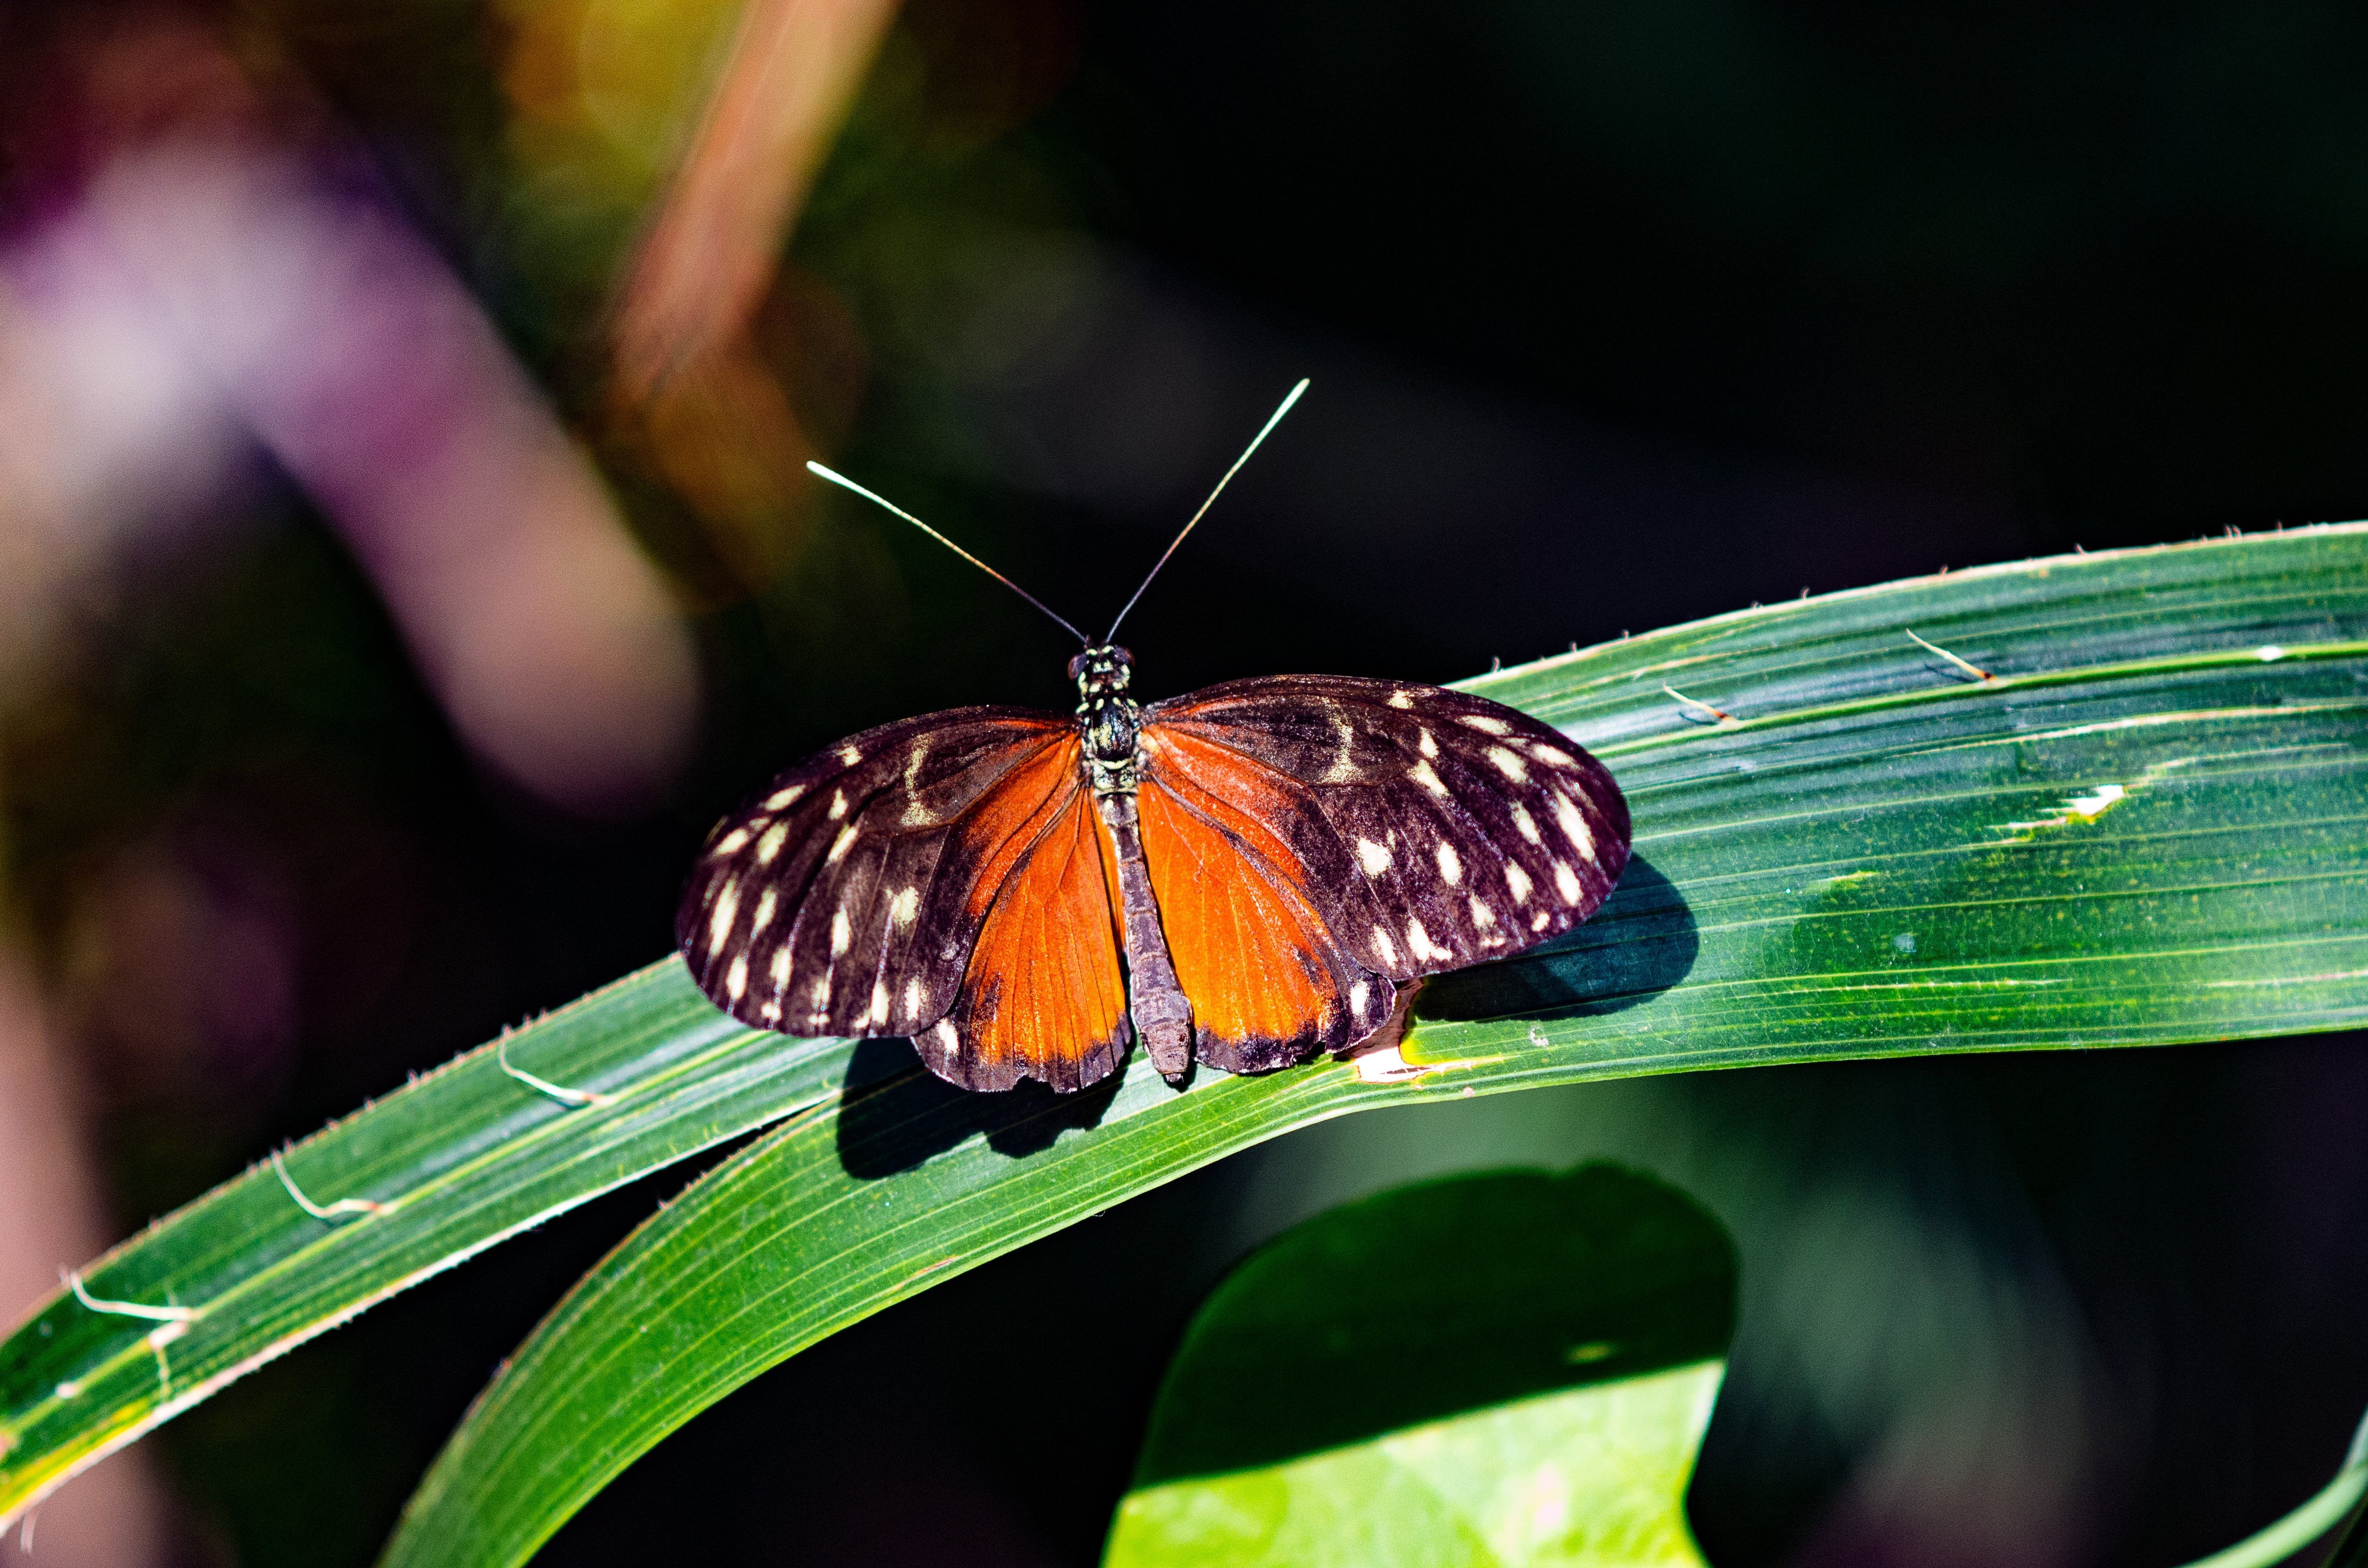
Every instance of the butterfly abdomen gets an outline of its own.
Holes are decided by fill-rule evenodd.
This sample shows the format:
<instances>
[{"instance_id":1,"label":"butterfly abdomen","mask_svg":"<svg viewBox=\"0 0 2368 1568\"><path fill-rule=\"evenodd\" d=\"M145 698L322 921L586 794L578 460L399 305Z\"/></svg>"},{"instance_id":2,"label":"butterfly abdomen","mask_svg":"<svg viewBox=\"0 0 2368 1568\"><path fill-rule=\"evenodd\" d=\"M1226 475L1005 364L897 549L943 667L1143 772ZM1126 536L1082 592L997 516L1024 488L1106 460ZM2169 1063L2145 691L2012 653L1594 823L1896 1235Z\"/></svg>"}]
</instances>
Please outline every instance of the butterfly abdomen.
<instances>
[{"instance_id":1,"label":"butterfly abdomen","mask_svg":"<svg viewBox=\"0 0 2368 1568\"><path fill-rule=\"evenodd\" d=\"M1098 793L1098 808L1113 844L1121 906L1123 947L1127 966L1128 1005L1134 1028L1156 1067L1171 1082L1178 1080L1190 1070L1194 1036L1192 1009L1177 976L1142 847L1135 795L1132 790Z\"/></svg>"}]
</instances>

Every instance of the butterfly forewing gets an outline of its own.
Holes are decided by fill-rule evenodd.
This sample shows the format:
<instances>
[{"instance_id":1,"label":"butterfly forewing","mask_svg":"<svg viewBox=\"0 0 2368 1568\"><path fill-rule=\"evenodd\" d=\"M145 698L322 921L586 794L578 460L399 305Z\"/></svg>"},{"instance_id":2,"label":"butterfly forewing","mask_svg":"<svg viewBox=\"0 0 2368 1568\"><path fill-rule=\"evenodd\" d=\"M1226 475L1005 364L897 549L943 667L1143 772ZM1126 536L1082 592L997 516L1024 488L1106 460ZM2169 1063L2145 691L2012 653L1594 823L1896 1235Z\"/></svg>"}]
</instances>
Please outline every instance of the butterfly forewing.
<instances>
[{"instance_id":1,"label":"butterfly forewing","mask_svg":"<svg viewBox=\"0 0 2368 1568\"><path fill-rule=\"evenodd\" d=\"M1221 776L1272 776L1258 788L1265 835L1287 843L1304 888L1342 945L1364 967L1397 982L1509 954L1574 927L1607 898L1628 858L1629 826L1625 802L1603 768L1552 727L1489 699L1419 686L1329 676L1288 676L1225 683L1145 709L1145 788L1226 789ZM1221 769L1204 760L1219 752L1238 760Z\"/></svg>"},{"instance_id":2,"label":"butterfly forewing","mask_svg":"<svg viewBox=\"0 0 2368 1568\"><path fill-rule=\"evenodd\" d=\"M1063 717L1020 709L976 708L926 716L863 733L778 778L753 802L720 824L701 853L677 914L677 936L697 981L712 999L747 1023L797 1034L915 1034L951 1008L966 961L997 892L1058 793L1077 789L1076 725Z\"/></svg>"}]
</instances>

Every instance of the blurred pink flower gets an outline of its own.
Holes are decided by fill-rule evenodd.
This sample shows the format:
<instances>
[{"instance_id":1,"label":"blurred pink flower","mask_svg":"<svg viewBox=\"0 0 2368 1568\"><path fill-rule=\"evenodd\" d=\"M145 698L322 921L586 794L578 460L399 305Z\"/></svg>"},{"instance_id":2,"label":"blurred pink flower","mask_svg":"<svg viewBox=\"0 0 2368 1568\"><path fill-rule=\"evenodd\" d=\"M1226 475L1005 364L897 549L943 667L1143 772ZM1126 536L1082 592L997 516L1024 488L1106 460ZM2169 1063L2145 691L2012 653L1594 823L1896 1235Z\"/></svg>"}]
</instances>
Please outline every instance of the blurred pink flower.
<instances>
[{"instance_id":1,"label":"blurred pink flower","mask_svg":"<svg viewBox=\"0 0 2368 1568\"><path fill-rule=\"evenodd\" d=\"M34 434L0 452L0 652L25 658L92 567L216 509L258 445L317 501L380 586L428 682L477 756L539 797L574 812L603 815L648 802L684 755L696 712L696 665L677 613L594 473L465 290L369 181L335 180L322 157L219 132L149 137L100 162L74 196L0 254L0 426Z\"/></svg>"}]
</instances>

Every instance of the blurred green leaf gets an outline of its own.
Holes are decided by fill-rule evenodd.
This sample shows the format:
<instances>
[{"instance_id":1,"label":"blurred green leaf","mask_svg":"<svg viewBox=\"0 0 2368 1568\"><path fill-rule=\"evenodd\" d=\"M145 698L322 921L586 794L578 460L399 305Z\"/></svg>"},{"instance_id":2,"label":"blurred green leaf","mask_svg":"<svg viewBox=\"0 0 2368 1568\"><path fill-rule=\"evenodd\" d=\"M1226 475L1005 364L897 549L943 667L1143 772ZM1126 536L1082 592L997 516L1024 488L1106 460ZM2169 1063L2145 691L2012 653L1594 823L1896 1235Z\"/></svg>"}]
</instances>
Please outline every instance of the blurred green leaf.
<instances>
[{"instance_id":1,"label":"blurred green leaf","mask_svg":"<svg viewBox=\"0 0 2368 1568\"><path fill-rule=\"evenodd\" d=\"M632 1459L712 1402L809 1344L951 1275L1241 1148L1327 1117L1370 1107L1640 1073L1878 1054L2191 1041L2347 1027L2368 1016L2368 880L2361 877L2368 766L2368 531L2356 525L2159 550L2023 562L1756 609L1604 646L1470 683L1562 725L1611 765L1634 808L1639 857L1604 912L1552 949L1433 982L1401 1050L1172 1092L1138 1058L1119 1079L1081 1096L965 1096L929 1079L894 1041L856 1048L844 1097L736 1154L644 1226L570 1294L474 1407L416 1496L388 1553L392 1563L518 1562ZM1070 1353L1106 1303L1078 1302L1035 1343L996 1346L1015 1359ZM1669 691L1734 715L1713 722ZM1993 674L1976 679L1927 642Z\"/></svg>"},{"instance_id":2,"label":"blurred green leaf","mask_svg":"<svg viewBox=\"0 0 2368 1568\"><path fill-rule=\"evenodd\" d=\"M1319 1215L1263 1247L1224 1281L1194 1317L1161 1388L1133 1486L1121 1506L1105 1561L1112 1568L1271 1564L1492 1568L1565 1563L1702 1565L1683 1519L1683 1496L1733 1333L1736 1261L1716 1221L1671 1187L1599 1165L1566 1174L1491 1173L1401 1187Z\"/></svg>"},{"instance_id":3,"label":"blurred green leaf","mask_svg":"<svg viewBox=\"0 0 2368 1568\"><path fill-rule=\"evenodd\" d=\"M2363 1496L2368 1496L2368 1419L2363 1419L2334 1479L2297 1508L2238 1543L2186 1564L2182 1568L2272 1568L2291 1562L2324 1564L2326 1568L2352 1568L2368 1560L2368 1536L2362 1531ZM2326 1550L2304 1552L2325 1540Z\"/></svg>"}]
</instances>

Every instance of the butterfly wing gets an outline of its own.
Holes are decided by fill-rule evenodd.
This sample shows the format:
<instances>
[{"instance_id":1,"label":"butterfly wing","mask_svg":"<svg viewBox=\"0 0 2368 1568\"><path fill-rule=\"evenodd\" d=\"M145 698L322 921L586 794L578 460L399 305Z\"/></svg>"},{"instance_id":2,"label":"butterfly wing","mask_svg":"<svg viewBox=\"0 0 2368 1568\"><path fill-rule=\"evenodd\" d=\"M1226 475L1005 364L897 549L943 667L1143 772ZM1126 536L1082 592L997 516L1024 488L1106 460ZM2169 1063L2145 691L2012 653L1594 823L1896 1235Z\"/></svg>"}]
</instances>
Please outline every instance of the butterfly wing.
<instances>
[{"instance_id":1,"label":"butterfly wing","mask_svg":"<svg viewBox=\"0 0 2368 1568\"><path fill-rule=\"evenodd\" d=\"M1321 912L1312 873L1326 863L1302 854L1278 826L1314 808L1289 778L1188 731L1171 729L1147 742L1138 796L1139 832L1166 943L1194 1021L1194 1054L1207 1064L1233 1073L1261 1071L1300 1059L1316 1049L1342 1049L1377 1028L1390 1011L1392 988L1356 960Z\"/></svg>"},{"instance_id":2,"label":"butterfly wing","mask_svg":"<svg viewBox=\"0 0 2368 1568\"><path fill-rule=\"evenodd\" d=\"M1364 975L1398 982L1512 954L1576 926L1609 895L1628 858L1629 824L1624 800L1602 767L1552 727L1489 699L1428 687L1335 676L1285 676L1225 683L1145 709L1142 798L1145 858L1163 914L1163 931L1202 1033L1199 1052L1214 1066L1268 1067L1364 1038L1388 1016L1388 988Z\"/></svg>"},{"instance_id":3,"label":"butterfly wing","mask_svg":"<svg viewBox=\"0 0 2368 1568\"><path fill-rule=\"evenodd\" d=\"M988 899L957 1002L949 1016L914 1037L923 1060L939 1077L975 1091L1007 1090L1024 1075L1067 1092L1093 1084L1118 1068L1133 1040L1121 968L1114 854L1076 768L1076 744L1064 747L1072 786L1047 798L1005 843L1026 847L1011 855L1008 868L980 878L973 895Z\"/></svg>"},{"instance_id":4,"label":"butterfly wing","mask_svg":"<svg viewBox=\"0 0 2368 1568\"><path fill-rule=\"evenodd\" d=\"M973 709L925 716L860 733L780 776L750 803L718 824L700 855L677 913L677 934L696 979L716 1003L748 1023L794 1033L868 1035L920 1027L945 1014L983 915L970 896L983 874L1008 866L992 853L1061 782L1054 765L1071 729L1053 716L1019 710ZM905 1006L906 987L918 983L913 1006Z\"/></svg>"}]
</instances>

